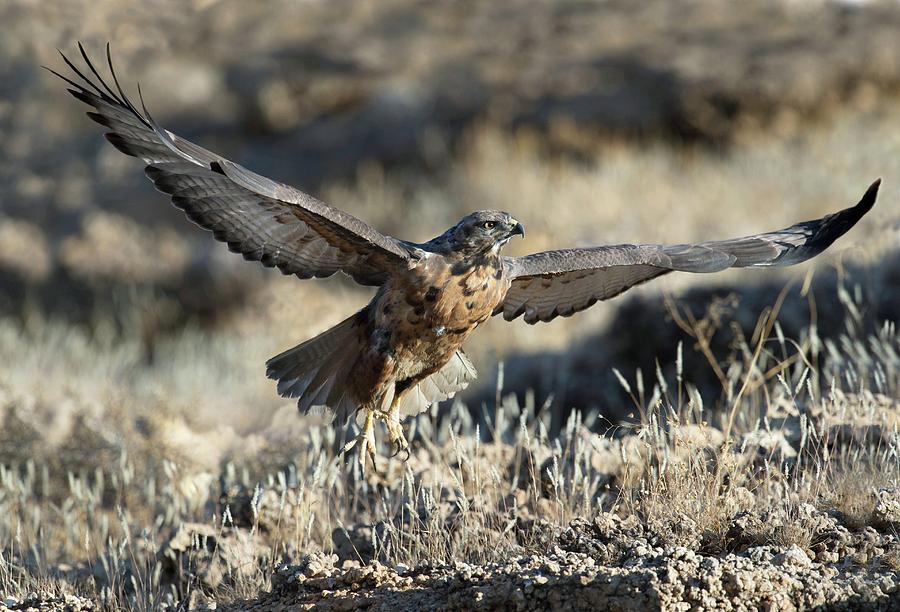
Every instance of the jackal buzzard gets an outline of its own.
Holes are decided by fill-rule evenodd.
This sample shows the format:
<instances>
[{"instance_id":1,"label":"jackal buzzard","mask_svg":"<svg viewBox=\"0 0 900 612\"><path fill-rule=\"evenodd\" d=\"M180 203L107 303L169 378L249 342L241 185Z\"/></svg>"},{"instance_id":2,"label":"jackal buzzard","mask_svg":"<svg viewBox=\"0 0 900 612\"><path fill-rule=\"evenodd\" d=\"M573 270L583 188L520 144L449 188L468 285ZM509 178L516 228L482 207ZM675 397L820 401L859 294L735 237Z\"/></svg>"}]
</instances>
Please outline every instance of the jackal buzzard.
<instances>
[{"instance_id":1,"label":"jackal buzzard","mask_svg":"<svg viewBox=\"0 0 900 612\"><path fill-rule=\"evenodd\" d=\"M432 240L419 244L384 235L360 220L287 185L270 180L159 127L144 106L138 110L119 85L106 47L112 86L102 78L79 43L88 73L63 56L73 75L64 78L75 97L95 109L88 116L110 130L105 137L122 152L143 159L148 177L192 220L246 258L304 279L343 272L361 284L379 287L368 305L331 329L267 361L267 375L276 381L279 394L297 399L301 412L323 406L345 421L362 411L365 418L360 435L344 448L348 452L355 444L363 470L368 456L375 460L374 421L382 419L397 453L408 448L400 423L402 416L417 414L434 402L449 398L475 378L476 371L460 347L475 328L493 315L534 323L572 314L671 271L710 273L733 267L785 266L800 263L822 252L872 208L880 181L873 183L856 206L777 231L728 240L672 245L622 245L556 250L519 257L501 256L501 249L513 236L524 236L524 226L505 211L475 211Z\"/></svg>"}]
</instances>

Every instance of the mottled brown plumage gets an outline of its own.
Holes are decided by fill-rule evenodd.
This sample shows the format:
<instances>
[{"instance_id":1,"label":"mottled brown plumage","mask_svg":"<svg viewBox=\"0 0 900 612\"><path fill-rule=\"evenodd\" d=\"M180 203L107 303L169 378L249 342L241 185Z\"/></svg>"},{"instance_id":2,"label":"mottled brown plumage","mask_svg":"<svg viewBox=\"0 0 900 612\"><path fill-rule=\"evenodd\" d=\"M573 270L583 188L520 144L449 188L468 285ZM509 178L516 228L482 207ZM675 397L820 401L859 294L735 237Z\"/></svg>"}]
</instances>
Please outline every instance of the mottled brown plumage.
<instances>
[{"instance_id":1,"label":"mottled brown plumage","mask_svg":"<svg viewBox=\"0 0 900 612\"><path fill-rule=\"evenodd\" d=\"M499 251L515 235L525 236L523 226L505 211L482 211L471 214L433 240L419 244L384 235L357 218L329 206L292 187L267 179L159 127L145 109L138 111L119 86L106 48L114 90L102 79L79 44L79 50L93 79L62 56L74 74L71 79L52 71L71 85L70 93L96 110L87 115L111 130L105 136L118 150L145 160L147 177L196 223L245 257L301 278L322 277L341 271L363 284L379 287L372 301L360 311L329 330L267 361L267 375L277 381L279 394L297 399L300 411L326 408L345 421L360 412L366 415L361 434L345 448L357 447L363 468L367 456L375 457L374 420L383 420L398 451L407 446L400 424L402 416L417 414L435 402L451 397L476 377L475 369L460 348L471 333L494 313L510 320L523 315L528 324L567 316L670 271L715 272L726 268L793 265L817 255L857 222L875 203L879 182L873 183L856 207L777 231L730 240L674 245L622 245L549 251L521 257L505 257Z\"/></svg>"}]
</instances>

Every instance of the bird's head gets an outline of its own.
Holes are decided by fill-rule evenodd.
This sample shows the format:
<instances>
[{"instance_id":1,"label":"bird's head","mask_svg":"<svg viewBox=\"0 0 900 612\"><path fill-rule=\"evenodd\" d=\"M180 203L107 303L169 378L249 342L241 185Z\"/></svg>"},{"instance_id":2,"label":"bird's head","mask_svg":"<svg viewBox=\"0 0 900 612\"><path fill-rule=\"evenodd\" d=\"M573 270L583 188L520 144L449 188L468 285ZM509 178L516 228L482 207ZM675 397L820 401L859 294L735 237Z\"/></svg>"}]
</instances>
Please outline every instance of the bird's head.
<instances>
[{"instance_id":1,"label":"bird's head","mask_svg":"<svg viewBox=\"0 0 900 612\"><path fill-rule=\"evenodd\" d=\"M495 254L513 237L517 235L525 237L524 226L507 212L493 210L475 212L465 217L441 237L448 247L458 253L471 256L485 254L491 252Z\"/></svg>"}]
</instances>

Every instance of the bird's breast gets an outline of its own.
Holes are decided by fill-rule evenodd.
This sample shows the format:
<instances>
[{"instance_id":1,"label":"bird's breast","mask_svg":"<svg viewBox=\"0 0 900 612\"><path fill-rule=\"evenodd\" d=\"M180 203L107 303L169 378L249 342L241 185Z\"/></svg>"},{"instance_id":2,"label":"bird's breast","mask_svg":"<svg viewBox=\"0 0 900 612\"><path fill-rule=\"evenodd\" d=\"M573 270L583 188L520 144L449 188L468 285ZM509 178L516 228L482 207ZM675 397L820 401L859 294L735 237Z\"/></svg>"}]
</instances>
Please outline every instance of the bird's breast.
<instances>
[{"instance_id":1,"label":"bird's breast","mask_svg":"<svg viewBox=\"0 0 900 612\"><path fill-rule=\"evenodd\" d=\"M502 274L499 262L482 262L467 266L459 265L441 259L431 261L406 275L390 280L377 300L376 319L379 326L387 326L399 331L394 340L404 343L427 343L444 344L457 337L459 345L473 329L490 317L508 287L508 282Z\"/></svg>"},{"instance_id":2,"label":"bird's breast","mask_svg":"<svg viewBox=\"0 0 900 612\"><path fill-rule=\"evenodd\" d=\"M505 282L498 261L494 262L489 261L468 266L462 265L443 265L430 277L425 294L426 314L425 319L428 326L439 334L469 331L489 318L505 293Z\"/></svg>"}]
</instances>

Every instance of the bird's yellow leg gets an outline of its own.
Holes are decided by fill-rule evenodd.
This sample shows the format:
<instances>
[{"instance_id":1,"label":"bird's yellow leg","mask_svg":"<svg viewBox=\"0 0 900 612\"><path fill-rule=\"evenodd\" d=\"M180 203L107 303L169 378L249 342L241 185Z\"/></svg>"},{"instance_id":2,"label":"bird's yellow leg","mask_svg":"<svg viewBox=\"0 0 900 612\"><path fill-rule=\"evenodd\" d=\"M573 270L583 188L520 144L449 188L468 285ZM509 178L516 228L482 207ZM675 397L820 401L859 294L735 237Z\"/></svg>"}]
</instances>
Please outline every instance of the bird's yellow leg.
<instances>
[{"instance_id":1,"label":"bird's yellow leg","mask_svg":"<svg viewBox=\"0 0 900 612\"><path fill-rule=\"evenodd\" d=\"M362 473L365 473L367 456L371 457L374 468L377 472L376 450L374 430L375 420L375 411L365 407L365 421L362 429L359 435L345 445L342 452L347 453L355 447L357 447L357 460Z\"/></svg>"},{"instance_id":2,"label":"bird's yellow leg","mask_svg":"<svg viewBox=\"0 0 900 612\"><path fill-rule=\"evenodd\" d=\"M401 423L400 404L401 397L393 397L390 409L384 420L388 431L389 441L394 447L394 452L391 456L396 456L401 452L405 452L406 456L404 460L408 460L410 455L408 442L405 437Z\"/></svg>"}]
</instances>

